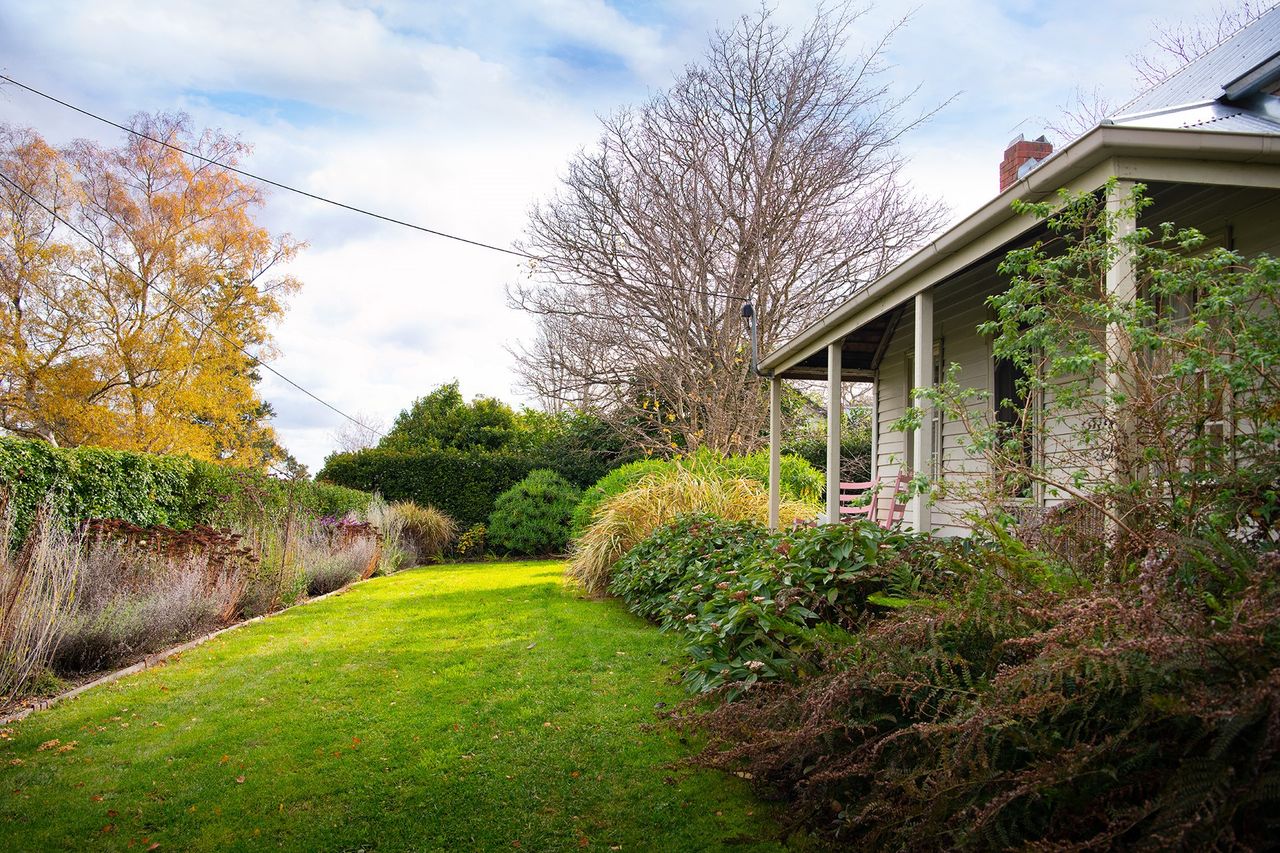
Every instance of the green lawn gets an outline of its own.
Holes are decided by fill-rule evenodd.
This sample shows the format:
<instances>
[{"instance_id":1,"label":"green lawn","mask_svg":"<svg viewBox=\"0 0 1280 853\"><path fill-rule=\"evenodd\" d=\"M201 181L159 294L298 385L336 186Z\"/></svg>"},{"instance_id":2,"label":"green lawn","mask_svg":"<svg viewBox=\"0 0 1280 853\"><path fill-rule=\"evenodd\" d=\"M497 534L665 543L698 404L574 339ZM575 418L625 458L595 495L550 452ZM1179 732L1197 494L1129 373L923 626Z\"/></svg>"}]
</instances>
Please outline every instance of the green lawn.
<instances>
[{"instance_id":1,"label":"green lawn","mask_svg":"<svg viewBox=\"0 0 1280 853\"><path fill-rule=\"evenodd\" d=\"M218 638L166 665L95 690L11 726L0 742L0 850L97 849L156 849L459 850L699 850L728 845L744 849L778 849L772 815L733 777L667 767L690 750L666 725L653 725L655 704L683 698L671 677L678 645L612 602L583 601L562 586L558 562L425 567L363 584L343 595L299 608Z\"/></svg>"}]
</instances>

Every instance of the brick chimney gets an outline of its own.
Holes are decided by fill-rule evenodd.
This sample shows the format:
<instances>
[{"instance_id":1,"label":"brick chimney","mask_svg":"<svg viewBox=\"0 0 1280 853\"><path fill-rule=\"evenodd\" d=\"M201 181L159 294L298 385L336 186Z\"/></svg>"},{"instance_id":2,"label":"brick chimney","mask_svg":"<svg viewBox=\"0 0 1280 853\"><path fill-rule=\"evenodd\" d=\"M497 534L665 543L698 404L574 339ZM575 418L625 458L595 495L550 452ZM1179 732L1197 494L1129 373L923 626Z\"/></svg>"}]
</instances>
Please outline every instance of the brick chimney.
<instances>
[{"instance_id":1,"label":"brick chimney","mask_svg":"<svg viewBox=\"0 0 1280 853\"><path fill-rule=\"evenodd\" d=\"M1027 174L1052 153L1053 147L1044 136L1028 141L1021 134L1009 143L999 168L1000 191L1002 192Z\"/></svg>"}]
</instances>

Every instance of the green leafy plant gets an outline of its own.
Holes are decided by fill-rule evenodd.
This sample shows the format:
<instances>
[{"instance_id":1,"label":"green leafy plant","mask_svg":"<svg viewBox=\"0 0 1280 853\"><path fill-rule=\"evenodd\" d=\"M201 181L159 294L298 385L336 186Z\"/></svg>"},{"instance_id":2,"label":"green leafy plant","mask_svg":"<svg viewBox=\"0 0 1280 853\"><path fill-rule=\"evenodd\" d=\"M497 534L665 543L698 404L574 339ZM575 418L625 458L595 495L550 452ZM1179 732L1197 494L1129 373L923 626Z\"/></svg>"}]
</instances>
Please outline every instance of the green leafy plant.
<instances>
[{"instance_id":1,"label":"green leafy plant","mask_svg":"<svg viewBox=\"0 0 1280 853\"><path fill-rule=\"evenodd\" d=\"M325 483L279 480L257 470L224 466L183 457L110 450L91 447L58 448L41 441L0 437L0 486L9 491L14 520L10 535L20 543L42 502L51 501L51 509L67 524L93 518L116 518L141 526L164 525L182 530L198 525L237 526L296 510L317 518L365 509L370 494Z\"/></svg>"},{"instance_id":2,"label":"green leafy plant","mask_svg":"<svg viewBox=\"0 0 1280 853\"><path fill-rule=\"evenodd\" d=\"M563 553L568 545L571 515L581 496L579 490L553 471L542 469L533 472L498 498L488 526L488 538L490 545L506 553L533 556L540 556Z\"/></svg>"},{"instance_id":3,"label":"green leafy plant","mask_svg":"<svg viewBox=\"0 0 1280 853\"><path fill-rule=\"evenodd\" d=\"M470 527L458 538L455 553L458 558L465 561L480 560L485 556L487 545L487 527L483 524L475 524Z\"/></svg>"},{"instance_id":4,"label":"green leafy plant","mask_svg":"<svg viewBox=\"0 0 1280 853\"><path fill-rule=\"evenodd\" d=\"M660 528L627 553L612 571L609 591L623 599L633 611L660 624L663 631L679 631L688 637L689 664L684 667L684 684L695 693L727 688L731 698L761 680L787 678L814 670L821 642L859 629L887 609L875 599L890 591L902 596L902 606L932 604L924 593L945 587L947 581L933 569L916 576L909 591L901 589L904 561L929 562L936 545L926 537L888 531L868 522L791 529L773 535L755 521L725 521L706 514L692 514Z\"/></svg>"}]
</instances>

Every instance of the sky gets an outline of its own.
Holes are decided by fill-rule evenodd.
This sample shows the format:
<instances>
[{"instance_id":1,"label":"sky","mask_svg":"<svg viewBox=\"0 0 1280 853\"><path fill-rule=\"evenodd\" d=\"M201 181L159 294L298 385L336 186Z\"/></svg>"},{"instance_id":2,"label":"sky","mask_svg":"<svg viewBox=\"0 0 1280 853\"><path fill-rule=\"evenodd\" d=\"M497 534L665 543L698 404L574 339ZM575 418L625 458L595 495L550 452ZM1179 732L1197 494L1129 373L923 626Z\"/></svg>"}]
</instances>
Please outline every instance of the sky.
<instances>
[{"instance_id":1,"label":"sky","mask_svg":"<svg viewBox=\"0 0 1280 853\"><path fill-rule=\"evenodd\" d=\"M121 123L137 111L184 110L197 125L233 132L255 147L243 168L275 180L423 226L506 247L521 238L530 206L553 193L572 155L598 138L600 117L663 89L704 51L709 33L760 7L749 0L686 3L589 0L497 0L486 2L240 0L147 2L122 0L0 0L0 67L6 75ZM266 225L310 244L289 270L304 283L275 332L279 356L271 365L342 411L386 425L418 396L456 378L467 396L485 394L523 405L510 348L534 334L530 318L508 307L504 289L526 274L518 259L397 227L276 190L260 216ZM1204 0L1005 0L923 0L913 5L883 2L858 19L848 46L852 56L877 39L907 10L915 11L888 48L891 87L925 110L951 100L933 119L904 139L909 177L917 188L945 200L955 222L997 194L997 164L1007 143L1019 133L1033 138L1078 88L1125 100L1137 87L1128 61L1159 23L1189 19L1205 10ZM260 390L277 411L275 426L283 444L315 472L332 449L341 417L268 374ZM120 132L9 86L0 88L0 121L34 128L56 145L82 136L115 145ZM773 12L781 23L801 29L813 16L814 3L779 0Z\"/></svg>"}]
</instances>

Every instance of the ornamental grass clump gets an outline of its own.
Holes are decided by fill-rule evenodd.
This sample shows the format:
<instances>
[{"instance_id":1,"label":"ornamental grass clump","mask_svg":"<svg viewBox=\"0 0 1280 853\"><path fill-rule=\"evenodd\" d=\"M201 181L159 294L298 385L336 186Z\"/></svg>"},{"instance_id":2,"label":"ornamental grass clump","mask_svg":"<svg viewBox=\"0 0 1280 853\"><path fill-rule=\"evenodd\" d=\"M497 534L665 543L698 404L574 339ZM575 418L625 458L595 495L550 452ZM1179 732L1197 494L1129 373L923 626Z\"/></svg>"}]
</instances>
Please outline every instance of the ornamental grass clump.
<instances>
[{"instance_id":1,"label":"ornamental grass clump","mask_svg":"<svg viewBox=\"0 0 1280 853\"><path fill-rule=\"evenodd\" d=\"M388 575L417 562L416 550L405 534L407 519L399 508L399 504L390 504L375 492L360 517L375 529L379 542L379 556L376 573L380 575Z\"/></svg>"},{"instance_id":2,"label":"ornamental grass clump","mask_svg":"<svg viewBox=\"0 0 1280 853\"><path fill-rule=\"evenodd\" d=\"M572 533L575 540L590 526L603 503L637 484L647 476L679 467L711 475L752 480L767 488L769 464L767 451L740 456L728 456L705 449L701 449L690 454L667 460L645 459L626 464L614 469L585 491L573 514ZM787 453L780 460L780 487L782 496L787 499L816 502L821 499L825 483L823 474L802 458Z\"/></svg>"},{"instance_id":3,"label":"ornamental grass clump","mask_svg":"<svg viewBox=\"0 0 1280 853\"><path fill-rule=\"evenodd\" d=\"M68 532L47 500L36 512L21 550L14 547L15 510L6 495L0 494L0 703L20 695L45 669L57 646L59 624L74 604L76 584L84 568L82 535Z\"/></svg>"},{"instance_id":4,"label":"ornamental grass clump","mask_svg":"<svg viewBox=\"0 0 1280 853\"><path fill-rule=\"evenodd\" d=\"M418 563L423 564L439 561L453 544L458 534L458 524L452 517L432 506L422 506L410 501L400 501L392 505L404 520L402 536L413 548Z\"/></svg>"},{"instance_id":5,"label":"ornamental grass clump","mask_svg":"<svg viewBox=\"0 0 1280 853\"><path fill-rule=\"evenodd\" d=\"M545 556L564 553L569 542L571 516L581 497L580 491L566 480L551 470L539 468L497 498L488 527L489 544L500 552L529 556Z\"/></svg>"},{"instance_id":6,"label":"ornamental grass clump","mask_svg":"<svg viewBox=\"0 0 1280 853\"><path fill-rule=\"evenodd\" d=\"M677 465L652 472L626 490L606 500L595 513L594 520L575 543L567 573L590 594L601 595L607 591L613 566L632 548L659 528L683 515L701 512L728 521L749 520L764 524L768 521L768 490L757 481L727 476L709 468L693 470ZM816 503L802 500L783 500L780 507L780 524L790 527L795 521L815 517L820 510Z\"/></svg>"}]
</instances>

